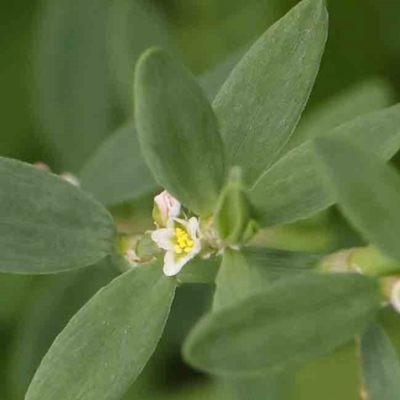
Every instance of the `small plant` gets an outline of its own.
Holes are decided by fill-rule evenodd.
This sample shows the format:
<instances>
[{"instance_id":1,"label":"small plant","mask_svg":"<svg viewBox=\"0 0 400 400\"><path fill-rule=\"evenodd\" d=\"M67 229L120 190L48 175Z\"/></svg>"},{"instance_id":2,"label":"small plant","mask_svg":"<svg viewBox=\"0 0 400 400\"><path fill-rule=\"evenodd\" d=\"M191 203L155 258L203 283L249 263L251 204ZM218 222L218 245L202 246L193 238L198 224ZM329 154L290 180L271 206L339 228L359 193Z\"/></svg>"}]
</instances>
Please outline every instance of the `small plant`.
<instances>
[{"instance_id":1,"label":"small plant","mask_svg":"<svg viewBox=\"0 0 400 400\"><path fill-rule=\"evenodd\" d=\"M137 189L137 197L158 187L153 206L154 229L135 235L119 232L109 212L86 192L84 172L80 189L54 175L16 160L0 159L1 212L0 270L13 273L48 274L83 268L103 260L119 269L120 275L98 292L70 321L45 356L26 394L26 400L120 400L148 362L163 332L177 286L199 282L216 286L212 309L198 321L183 345L183 357L191 366L210 374L253 385L251 378L278 382L281 378L292 379L292 369L330 352L358 335L362 378L360 390L369 400L394 400L400 398L400 364L390 342L375 320L380 310L391 304L400 312L400 249L397 242L400 230L400 179L392 167L385 164L400 148L400 106L395 106L356 119L306 142L291 138L305 106L318 71L327 35L328 17L323 0L304 0L260 37L231 73L212 104L208 102L192 74L159 48L146 50L136 66L134 91L135 119L141 151L136 157L139 188L123 187L127 191ZM320 255L271 250L253 245L255 236L264 228L303 220L335 204L366 240L365 246Z\"/></svg>"}]
</instances>

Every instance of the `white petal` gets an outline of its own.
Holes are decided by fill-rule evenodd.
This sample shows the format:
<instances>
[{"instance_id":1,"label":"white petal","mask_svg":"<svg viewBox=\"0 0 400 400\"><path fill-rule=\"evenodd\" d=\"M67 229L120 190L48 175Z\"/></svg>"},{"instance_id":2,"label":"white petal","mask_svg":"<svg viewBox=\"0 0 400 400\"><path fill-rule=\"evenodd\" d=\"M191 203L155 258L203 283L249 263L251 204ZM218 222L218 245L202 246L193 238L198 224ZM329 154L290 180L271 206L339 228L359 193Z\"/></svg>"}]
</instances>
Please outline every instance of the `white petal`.
<instances>
[{"instance_id":1,"label":"white petal","mask_svg":"<svg viewBox=\"0 0 400 400\"><path fill-rule=\"evenodd\" d=\"M164 228L152 232L151 237L154 242L162 249L167 250L167 251L174 250L174 244L173 237L174 239L174 234L173 230Z\"/></svg>"},{"instance_id":2,"label":"white petal","mask_svg":"<svg viewBox=\"0 0 400 400\"><path fill-rule=\"evenodd\" d=\"M184 256L178 255L174 251L169 251L165 253L164 262L164 266L163 271L166 276L172 276L177 275L188 262L195 257L196 253L191 252Z\"/></svg>"},{"instance_id":3,"label":"white petal","mask_svg":"<svg viewBox=\"0 0 400 400\"><path fill-rule=\"evenodd\" d=\"M189 234L193 239L198 237L199 225L199 221L197 218L193 217L191 217L188 222L187 225L187 229Z\"/></svg>"},{"instance_id":4,"label":"white petal","mask_svg":"<svg viewBox=\"0 0 400 400\"><path fill-rule=\"evenodd\" d=\"M173 276L179 273L183 266L184 266L184 262L182 262L182 259L178 260L174 251L167 251L164 257L164 264L163 271L166 276Z\"/></svg>"}]
</instances>

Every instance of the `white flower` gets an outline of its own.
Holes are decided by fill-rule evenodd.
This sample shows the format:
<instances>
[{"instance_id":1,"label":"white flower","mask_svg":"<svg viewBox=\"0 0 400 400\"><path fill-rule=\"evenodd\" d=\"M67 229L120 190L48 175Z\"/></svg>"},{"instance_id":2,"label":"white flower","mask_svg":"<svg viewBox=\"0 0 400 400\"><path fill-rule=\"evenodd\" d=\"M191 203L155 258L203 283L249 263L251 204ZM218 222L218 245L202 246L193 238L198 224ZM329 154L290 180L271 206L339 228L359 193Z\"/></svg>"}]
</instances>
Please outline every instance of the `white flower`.
<instances>
[{"instance_id":1,"label":"white flower","mask_svg":"<svg viewBox=\"0 0 400 400\"><path fill-rule=\"evenodd\" d=\"M179 216L181 209L181 203L177 199L170 195L167 191L163 191L163 192L156 196L155 196L154 200L153 219L157 223L158 227L165 227L168 221L172 218L176 218Z\"/></svg>"},{"instance_id":2,"label":"white flower","mask_svg":"<svg viewBox=\"0 0 400 400\"><path fill-rule=\"evenodd\" d=\"M395 309L399 312L400 312L400 279L393 284L391 291L391 300L390 298L391 303Z\"/></svg>"},{"instance_id":3,"label":"white flower","mask_svg":"<svg viewBox=\"0 0 400 400\"><path fill-rule=\"evenodd\" d=\"M153 232L151 236L153 241L162 249L166 251L164 258L164 265L163 270L165 275L170 276L178 274L186 263L187 263L197 255L201 249L201 244L199 234L199 222L197 218L193 217L188 220L188 221L176 218L170 218L167 222L166 228L159 229Z\"/></svg>"}]
</instances>

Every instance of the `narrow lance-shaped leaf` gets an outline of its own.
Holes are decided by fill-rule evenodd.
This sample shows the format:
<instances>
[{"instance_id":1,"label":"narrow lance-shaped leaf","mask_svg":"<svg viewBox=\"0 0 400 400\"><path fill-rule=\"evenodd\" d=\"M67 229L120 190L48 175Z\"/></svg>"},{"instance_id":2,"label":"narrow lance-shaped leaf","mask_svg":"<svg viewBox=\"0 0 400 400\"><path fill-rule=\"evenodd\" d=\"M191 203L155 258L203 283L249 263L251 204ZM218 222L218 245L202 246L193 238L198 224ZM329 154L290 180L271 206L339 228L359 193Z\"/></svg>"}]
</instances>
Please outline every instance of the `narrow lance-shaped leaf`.
<instances>
[{"instance_id":1,"label":"narrow lance-shaped leaf","mask_svg":"<svg viewBox=\"0 0 400 400\"><path fill-rule=\"evenodd\" d=\"M246 377L277 373L287 368L294 367L330 352L348 341L371 322L380 306L379 290L376 281L372 278L355 274L336 274L328 275L306 274L273 285L263 292L258 293L218 312L206 315L195 327L190 334L184 346L184 355L187 361L195 367L214 374L230 377Z\"/></svg>"},{"instance_id":2,"label":"narrow lance-shaped leaf","mask_svg":"<svg viewBox=\"0 0 400 400\"><path fill-rule=\"evenodd\" d=\"M224 157L222 140L218 131L217 122L211 107L191 73L172 59L160 49L151 49L144 54L138 63L135 76L135 113L140 142L145 159L157 182L192 210L201 215L208 215L212 213L224 178Z\"/></svg>"},{"instance_id":3,"label":"narrow lance-shaped leaf","mask_svg":"<svg viewBox=\"0 0 400 400\"><path fill-rule=\"evenodd\" d=\"M289 152L268 170L250 191L250 197L257 210L259 223L266 226L270 226L293 222L310 216L334 204L335 198L332 192L328 190L323 178L320 165L315 157L315 153L311 140ZM364 148L369 148L383 160L389 160L397 151L400 147L400 106L396 105L387 109L357 118L325 134L324 136L333 137L350 138Z\"/></svg>"},{"instance_id":4,"label":"narrow lance-shaped leaf","mask_svg":"<svg viewBox=\"0 0 400 400\"><path fill-rule=\"evenodd\" d=\"M288 140L298 121L307 101L317 74L327 35L328 18L323 0L304 0L284 17L270 28L252 47L236 67L219 92L213 104L222 126L222 133L227 149L227 155L229 163L242 167L247 184L252 185L259 177L277 158L280 151Z\"/></svg>"},{"instance_id":5,"label":"narrow lance-shaped leaf","mask_svg":"<svg viewBox=\"0 0 400 400\"><path fill-rule=\"evenodd\" d=\"M321 162L322 171L326 179L326 185L330 188L335 199L338 203L344 214L349 220L369 242L374 244L389 256L400 260L400 248L397 240L400 235L400 178L394 168L386 164L375 155L368 152L348 140L326 137L315 140L315 148Z\"/></svg>"},{"instance_id":6,"label":"narrow lance-shaped leaf","mask_svg":"<svg viewBox=\"0 0 400 400\"><path fill-rule=\"evenodd\" d=\"M18 273L51 273L88 266L93 264L114 251L115 233L114 224L110 215L103 207L79 189L50 173L41 171L27 164L0 157L0 270Z\"/></svg>"},{"instance_id":7,"label":"narrow lance-shaped leaf","mask_svg":"<svg viewBox=\"0 0 400 400\"><path fill-rule=\"evenodd\" d=\"M81 187L94 195L100 202L106 206L116 205L128 201L138 200L141 196L156 192L158 186L155 181L142 155L134 122L130 122L121 128L113 135L104 142L93 156L86 163L80 175Z\"/></svg>"},{"instance_id":8,"label":"narrow lance-shaped leaf","mask_svg":"<svg viewBox=\"0 0 400 400\"><path fill-rule=\"evenodd\" d=\"M43 360L26 394L26 400L48 400L53 399L74 400L78 399L93 400L120 400L141 372L154 350L163 331L174 295L176 283L174 279L163 276L160 262L154 262L131 270L117 278L93 297L72 319L56 340Z\"/></svg>"},{"instance_id":9,"label":"narrow lance-shaped leaf","mask_svg":"<svg viewBox=\"0 0 400 400\"><path fill-rule=\"evenodd\" d=\"M400 364L399 357L386 334L378 324L372 324L363 333L361 337L360 344L361 368L363 380L368 400L398 400L400 397Z\"/></svg>"}]
</instances>

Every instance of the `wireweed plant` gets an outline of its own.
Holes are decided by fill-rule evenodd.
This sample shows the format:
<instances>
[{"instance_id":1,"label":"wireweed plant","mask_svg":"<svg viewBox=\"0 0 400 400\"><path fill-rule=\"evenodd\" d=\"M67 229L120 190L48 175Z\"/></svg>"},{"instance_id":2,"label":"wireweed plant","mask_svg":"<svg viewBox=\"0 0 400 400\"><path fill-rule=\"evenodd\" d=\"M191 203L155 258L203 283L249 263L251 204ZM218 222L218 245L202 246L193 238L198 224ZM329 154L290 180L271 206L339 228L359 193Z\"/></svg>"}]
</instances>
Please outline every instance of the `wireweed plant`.
<instances>
[{"instance_id":1,"label":"wireweed plant","mask_svg":"<svg viewBox=\"0 0 400 400\"><path fill-rule=\"evenodd\" d=\"M136 66L134 88L134 121L110 138L82 170L79 187L41 169L12 159L0 159L0 213L2 232L0 239L0 271L22 274L53 274L88 267L101 262L118 269L120 275L95 294L61 332L42 361L26 393L26 400L121 400L148 362L162 335L178 286L199 283L216 286L211 309L198 321L182 345L184 360L196 369L249 388L261 381L268 381L271 393L278 393L283 382L292 382L296 367L329 353L357 336L361 373L360 391L368 400L398 400L400 396L400 365L395 351L375 317L388 306L400 310L400 211L400 176L387 162L400 148L400 106L395 106L360 117L327 132L319 132L309 139L296 136L295 128L306 105L318 71L328 33L328 16L323 0L304 0L265 32L237 64L211 104L193 76L167 53L155 47L145 51ZM265 228L299 222L322 212L335 204L363 239L356 248L351 240L329 254L272 250L256 245ZM153 229L130 228L123 218L113 218L105 206L141 199L152 209ZM118 180L111 182L102 178L111 164Z\"/></svg>"}]
</instances>

